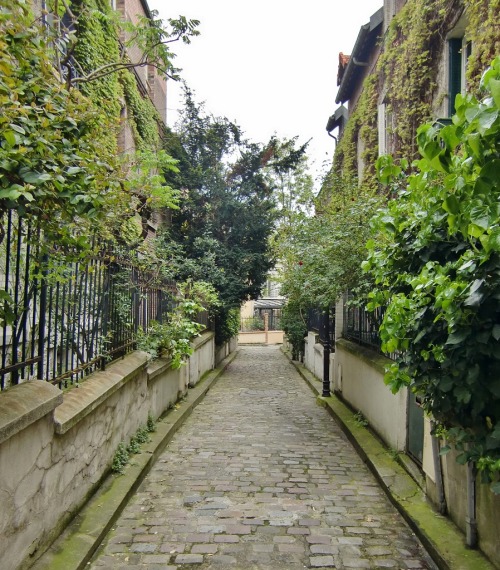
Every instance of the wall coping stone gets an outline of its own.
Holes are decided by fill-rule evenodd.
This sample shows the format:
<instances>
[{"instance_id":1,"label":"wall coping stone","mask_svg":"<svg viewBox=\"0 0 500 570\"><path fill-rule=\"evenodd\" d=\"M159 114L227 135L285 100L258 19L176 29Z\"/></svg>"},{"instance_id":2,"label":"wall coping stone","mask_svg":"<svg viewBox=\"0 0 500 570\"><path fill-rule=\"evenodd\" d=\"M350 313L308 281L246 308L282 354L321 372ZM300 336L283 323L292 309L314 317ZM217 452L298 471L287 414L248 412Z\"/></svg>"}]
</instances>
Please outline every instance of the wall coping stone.
<instances>
[{"instance_id":1,"label":"wall coping stone","mask_svg":"<svg viewBox=\"0 0 500 570\"><path fill-rule=\"evenodd\" d=\"M32 380L12 387L0 393L0 443L4 442L31 424L52 412L58 406L63 402L63 393L55 386L43 380Z\"/></svg>"},{"instance_id":2,"label":"wall coping stone","mask_svg":"<svg viewBox=\"0 0 500 570\"><path fill-rule=\"evenodd\" d=\"M59 434L64 434L77 424L126 383L147 367L148 354L141 351L134 351L123 358L110 364L105 371L95 372L79 386L64 394L64 401L54 412L55 431Z\"/></svg>"},{"instance_id":3,"label":"wall coping stone","mask_svg":"<svg viewBox=\"0 0 500 570\"><path fill-rule=\"evenodd\" d=\"M343 349L359 358L364 362L382 374L385 374L385 369L393 362L387 357L376 352L376 351L346 339L341 338L336 341L336 347Z\"/></svg>"},{"instance_id":4,"label":"wall coping stone","mask_svg":"<svg viewBox=\"0 0 500 570\"><path fill-rule=\"evenodd\" d=\"M215 335L215 333L211 331L205 331L199 336L194 338L192 342L192 343L194 350L197 350L212 339Z\"/></svg>"}]
</instances>

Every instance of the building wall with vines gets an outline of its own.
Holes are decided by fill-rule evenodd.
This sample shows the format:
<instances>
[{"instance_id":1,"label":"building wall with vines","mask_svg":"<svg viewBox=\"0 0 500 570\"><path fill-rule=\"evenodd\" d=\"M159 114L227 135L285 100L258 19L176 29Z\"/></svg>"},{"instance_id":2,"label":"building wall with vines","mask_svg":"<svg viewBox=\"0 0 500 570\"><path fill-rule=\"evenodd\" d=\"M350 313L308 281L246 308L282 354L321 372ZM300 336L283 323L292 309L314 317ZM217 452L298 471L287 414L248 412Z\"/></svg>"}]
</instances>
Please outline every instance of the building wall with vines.
<instances>
[{"instance_id":1,"label":"building wall with vines","mask_svg":"<svg viewBox=\"0 0 500 570\"><path fill-rule=\"evenodd\" d=\"M359 156L364 164L360 184L365 191L376 192L378 188L374 163L379 155L378 120L379 105L385 104L388 146L387 151L397 159L405 157L411 161L417 157L416 130L419 125L431 119L438 119L447 114L448 102L448 77L449 73L448 50L450 37L460 33L470 44L470 51L465 70L465 86L468 91L477 92L482 73L496 54L500 53L500 31L498 23L500 0L408 0L405 4L384 0L385 17L394 12L392 19L384 22L385 35L381 38L382 50L374 71L365 78L361 95L354 106L350 108L350 116L335 153L332 170L335 174L351 178L358 177ZM328 177L321 194L333 195L336 190L327 183L336 177ZM462 27L453 33L459 22Z\"/></svg>"}]
</instances>

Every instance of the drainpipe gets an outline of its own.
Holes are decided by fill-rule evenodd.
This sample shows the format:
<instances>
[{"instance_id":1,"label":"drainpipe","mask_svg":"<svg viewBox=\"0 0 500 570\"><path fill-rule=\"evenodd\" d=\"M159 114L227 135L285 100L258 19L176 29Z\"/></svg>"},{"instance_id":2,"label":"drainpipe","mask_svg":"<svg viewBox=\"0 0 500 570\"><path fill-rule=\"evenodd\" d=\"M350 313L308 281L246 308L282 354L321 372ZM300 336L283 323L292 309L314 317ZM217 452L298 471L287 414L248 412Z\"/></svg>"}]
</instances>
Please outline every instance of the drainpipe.
<instances>
[{"instance_id":1,"label":"drainpipe","mask_svg":"<svg viewBox=\"0 0 500 570\"><path fill-rule=\"evenodd\" d=\"M444 491L443 474L440 453L439 442L438 438L433 435L431 435L432 453L436 482L436 488L438 504L439 505L438 509L440 514L445 515L447 510L446 499ZM435 431L435 422L431 420L431 434Z\"/></svg>"},{"instance_id":2,"label":"drainpipe","mask_svg":"<svg viewBox=\"0 0 500 570\"><path fill-rule=\"evenodd\" d=\"M362 67L368 67L369 65L369 63L367 62L363 62L358 60L354 57L352 58L354 65Z\"/></svg>"},{"instance_id":3,"label":"drainpipe","mask_svg":"<svg viewBox=\"0 0 500 570\"><path fill-rule=\"evenodd\" d=\"M477 548L478 542L478 535L476 515L476 468L474 462L470 461L467 465L467 503L466 526L466 545L472 548Z\"/></svg>"}]
</instances>

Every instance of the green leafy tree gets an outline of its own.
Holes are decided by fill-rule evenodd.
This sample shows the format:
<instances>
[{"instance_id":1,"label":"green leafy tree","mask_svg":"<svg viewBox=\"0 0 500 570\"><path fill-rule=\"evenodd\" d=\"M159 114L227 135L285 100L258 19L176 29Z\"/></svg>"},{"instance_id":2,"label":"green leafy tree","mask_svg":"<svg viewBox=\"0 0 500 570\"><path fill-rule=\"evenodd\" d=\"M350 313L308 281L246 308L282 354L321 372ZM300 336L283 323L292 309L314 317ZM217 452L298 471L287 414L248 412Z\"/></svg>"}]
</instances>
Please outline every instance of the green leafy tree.
<instances>
[{"instance_id":1,"label":"green leafy tree","mask_svg":"<svg viewBox=\"0 0 500 570\"><path fill-rule=\"evenodd\" d=\"M222 304L215 311L217 342L226 341L233 308L239 308L243 301L258 296L274 263L269 244L269 237L273 231L277 215L276 206L276 190L279 180L297 167L305 150L305 146L296 148L295 141L280 141L274 136L265 146L246 141L240 127L225 118L216 118L205 114L202 106L197 105L190 91L186 88L186 102L178 137L171 136L167 149L177 160L180 172L169 178L171 184L180 187L183 198L181 207L172 213L172 225L168 240L176 240L179 253L183 258L183 263L177 264L178 277L201 276L214 285L220 296Z\"/></svg>"},{"instance_id":2,"label":"green leafy tree","mask_svg":"<svg viewBox=\"0 0 500 570\"><path fill-rule=\"evenodd\" d=\"M400 351L401 355L386 373L386 381L394 392L406 386L421 397L424 409L432 415L449 441L454 443L459 451L458 462L475 462L484 474L494 479L500 470L500 185L500 57L483 76L481 87L484 97L481 101L470 95L457 95L455 114L450 125L427 124L419 128L417 139L422 158L415 164L416 172L406 178L399 167L386 157L378 161L383 181L392 183L397 192L397 199L391 200L374 222L375 238L369 242L369 256L364 266L377 285L370 294L370 308L382 306L387 308L380 330L384 351ZM500 492L498 481L493 490Z\"/></svg>"}]
</instances>

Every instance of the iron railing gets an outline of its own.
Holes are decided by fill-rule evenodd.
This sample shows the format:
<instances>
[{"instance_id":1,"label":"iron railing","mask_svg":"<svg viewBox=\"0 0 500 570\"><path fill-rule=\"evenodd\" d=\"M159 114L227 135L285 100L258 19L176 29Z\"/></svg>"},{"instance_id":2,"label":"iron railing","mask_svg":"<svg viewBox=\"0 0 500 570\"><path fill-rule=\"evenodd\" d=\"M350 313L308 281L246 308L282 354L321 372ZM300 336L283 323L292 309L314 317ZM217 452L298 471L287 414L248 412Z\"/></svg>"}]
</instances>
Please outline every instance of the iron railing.
<instances>
[{"instance_id":1,"label":"iron railing","mask_svg":"<svg viewBox=\"0 0 500 570\"><path fill-rule=\"evenodd\" d=\"M326 336L325 329L325 310L316 308L309 308L307 315L307 327L309 331L316 332L319 336L319 341L323 344ZM334 348L335 336L335 309L331 308L329 311L329 319L328 326L330 341L330 346Z\"/></svg>"},{"instance_id":2,"label":"iron railing","mask_svg":"<svg viewBox=\"0 0 500 570\"><path fill-rule=\"evenodd\" d=\"M0 390L33 379L45 380L63 387L76 383L95 370L104 368L106 363L118 358L135 348L136 334L139 328L146 329L152 321L164 322L174 305L175 282L159 280L112 255L103 253L84 262L76 261L69 262L67 254L46 248L43 255L40 244L43 237L34 224L10 211L0 216L0 296L1 339L0 358ZM198 320L208 328L208 315L202 314Z\"/></svg>"},{"instance_id":3,"label":"iron railing","mask_svg":"<svg viewBox=\"0 0 500 570\"><path fill-rule=\"evenodd\" d=\"M379 333L379 328L382 321L384 312L382 308L377 308L374 312L367 311L364 307L351 304L352 296L346 293L344 296L343 308L344 312L343 319L343 337L357 343L371 348L381 353L381 341Z\"/></svg>"}]
</instances>

